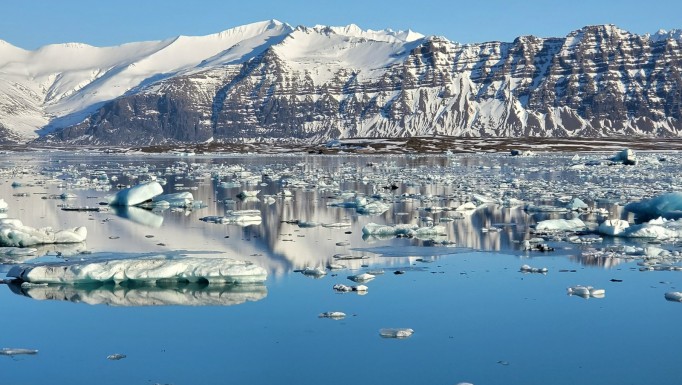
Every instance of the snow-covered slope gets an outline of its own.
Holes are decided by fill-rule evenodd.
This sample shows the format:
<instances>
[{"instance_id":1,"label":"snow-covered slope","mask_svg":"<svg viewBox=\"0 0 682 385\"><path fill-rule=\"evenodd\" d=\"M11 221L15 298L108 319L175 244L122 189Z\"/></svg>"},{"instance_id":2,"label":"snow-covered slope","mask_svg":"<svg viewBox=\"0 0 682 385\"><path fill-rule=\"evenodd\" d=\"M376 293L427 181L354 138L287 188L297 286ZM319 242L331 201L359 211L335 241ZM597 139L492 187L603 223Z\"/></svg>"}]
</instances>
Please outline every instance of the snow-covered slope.
<instances>
[{"instance_id":1,"label":"snow-covered slope","mask_svg":"<svg viewBox=\"0 0 682 385\"><path fill-rule=\"evenodd\" d=\"M461 45L440 37L425 37L411 31L365 31L354 25L343 27L292 27L274 20L239 27L206 37L186 37L100 48L74 43L47 46L30 52L0 41L0 129L11 130L27 139L48 133L42 140L106 144L148 144L181 141L230 140L248 138L304 138L318 141L341 137L381 137L427 135L484 136L593 136L626 135L677 136L682 130L681 31L660 31L652 35L635 35L611 25L586 26L562 38L519 37L511 43L495 42Z\"/></svg>"}]
</instances>

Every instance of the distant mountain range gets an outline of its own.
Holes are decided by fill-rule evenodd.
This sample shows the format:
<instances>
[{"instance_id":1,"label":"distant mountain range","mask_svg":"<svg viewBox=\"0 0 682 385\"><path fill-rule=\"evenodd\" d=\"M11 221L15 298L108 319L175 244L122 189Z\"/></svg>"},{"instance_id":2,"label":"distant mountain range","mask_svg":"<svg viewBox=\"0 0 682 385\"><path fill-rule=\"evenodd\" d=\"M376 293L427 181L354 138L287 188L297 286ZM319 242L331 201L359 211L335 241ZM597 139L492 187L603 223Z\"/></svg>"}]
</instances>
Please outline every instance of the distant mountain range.
<instances>
[{"instance_id":1,"label":"distant mountain range","mask_svg":"<svg viewBox=\"0 0 682 385\"><path fill-rule=\"evenodd\" d=\"M611 25L587 26L560 38L519 37L513 41L462 45L440 37L408 32L362 30L356 26L336 27L294 27L274 20L242 26L204 37L181 36L163 41L140 42L101 48L75 43L49 45L30 52L0 40L0 130L4 143L33 141L102 145L142 145L216 141L260 141L291 139L320 142L338 138L431 136L436 135L476 137L596 137L634 135L657 137L682 136L682 30L638 36Z\"/></svg>"}]
</instances>

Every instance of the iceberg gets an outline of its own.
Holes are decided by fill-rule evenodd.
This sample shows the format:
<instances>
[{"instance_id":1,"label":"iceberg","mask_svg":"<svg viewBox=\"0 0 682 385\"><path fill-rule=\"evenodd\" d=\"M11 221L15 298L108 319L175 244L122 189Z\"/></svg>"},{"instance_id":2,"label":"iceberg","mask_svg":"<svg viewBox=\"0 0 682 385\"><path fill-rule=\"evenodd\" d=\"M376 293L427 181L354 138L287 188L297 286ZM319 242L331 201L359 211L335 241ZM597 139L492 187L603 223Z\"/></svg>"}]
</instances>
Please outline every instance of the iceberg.
<instances>
[{"instance_id":1,"label":"iceberg","mask_svg":"<svg viewBox=\"0 0 682 385\"><path fill-rule=\"evenodd\" d=\"M599 225L598 230L601 234L629 238L650 238L662 240L667 239L682 238L682 219L675 221L662 218L657 218L641 224L635 225L631 225L627 222L622 220L608 220Z\"/></svg>"},{"instance_id":2,"label":"iceberg","mask_svg":"<svg viewBox=\"0 0 682 385\"><path fill-rule=\"evenodd\" d=\"M163 194L152 197L152 206L155 206L161 204L161 202L167 202L168 207L173 207L190 208L193 206L194 200L193 194L189 192L178 192L180 193Z\"/></svg>"},{"instance_id":3,"label":"iceberg","mask_svg":"<svg viewBox=\"0 0 682 385\"><path fill-rule=\"evenodd\" d=\"M152 182L142 183L142 184L118 191L110 200L109 204L112 206L134 206L149 200L163 193L163 188L158 182L154 181Z\"/></svg>"},{"instance_id":4,"label":"iceberg","mask_svg":"<svg viewBox=\"0 0 682 385\"><path fill-rule=\"evenodd\" d=\"M328 318L337 320L342 319L346 317L346 314L342 312L336 311L332 311L330 312L325 312L318 315L319 318Z\"/></svg>"},{"instance_id":5,"label":"iceberg","mask_svg":"<svg viewBox=\"0 0 682 385\"><path fill-rule=\"evenodd\" d=\"M682 218L682 192L673 192L660 195L653 198L627 204L623 209L627 212L631 212L638 216L638 219L645 221L653 218L662 217L668 219L677 219Z\"/></svg>"},{"instance_id":6,"label":"iceberg","mask_svg":"<svg viewBox=\"0 0 682 385\"><path fill-rule=\"evenodd\" d=\"M19 219L0 219L0 246L13 247L26 247L43 244L64 243L79 243L85 241L87 234L87 229L84 227L78 227L70 229L58 230L54 230L50 227L36 228L24 225Z\"/></svg>"},{"instance_id":7,"label":"iceberg","mask_svg":"<svg viewBox=\"0 0 682 385\"><path fill-rule=\"evenodd\" d=\"M33 349L17 348L4 348L0 349L0 355L8 356L23 355L34 355L38 353L38 350Z\"/></svg>"},{"instance_id":8,"label":"iceberg","mask_svg":"<svg viewBox=\"0 0 682 385\"><path fill-rule=\"evenodd\" d=\"M596 289L591 286L576 285L571 287L567 288L567 295L576 295L585 298L593 297L594 298L603 298L605 295L605 289Z\"/></svg>"},{"instance_id":9,"label":"iceberg","mask_svg":"<svg viewBox=\"0 0 682 385\"><path fill-rule=\"evenodd\" d=\"M146 284L121 286L117 285L104 285L97 283L90 285L19 285L11 283L8 286L13 293L31 298L35 300L56 300L93 305L104 305L120 307L161 306L229 306L261 300L267 296L267 288L261 284L229 285L211 285L193 284L165 285Z\"/></svg>"},{"instance_id":10,"label":"iceberg","mask_svg":"<svg viewBox=\"0 0 682 385\"><path fill-rule=\"evenodd\" d=\"M260 224L262 220L261 216L261 212L258 210L231 210L226 212L224 216L208 216L200 218L202 221L215 223L220 224L242 224L246 226Z\"/></svg>"},{"instance_id":11,"label":"iceberg","mask_svg":"<svg viewBox=\"0 0 682 385\"><path fill-rule=\"evenodd\" d=\"M86 261L74 261L18 265L11 268L7 276L24 282L56 284L79 284L112 282L118 284L125 282L207 282L211 284L229 284L260 283L264 282L267 276L266 270L248 261L241 261L225 258L193 257L170 257L161 255L134 258L119 259L97 258Z\"/></svg>"},{"instance_id":12,"label":"iceberg","mask_svg":"<svg viewBox=\"0 0 682 385\"><path fill-rule=\"evenodd\" d=\"M414 333L413 329L409 328L384 328L379 330L381 337L387 338L405 338L409 337Z\"/></svg>"},{"instance_id":13,"label":"iceberg","mask_svg":"<svg viewBox=\"0 0 682 385\"><path fill-rule=\"evenodd\" d=\"M682 292L666 292L664 295L665 299L669 301L676 302L682 302Z\"/></svg>"},{"instance_id":14,"label":"iceberg","mask_svg":"<svg viewBox=\"0 0 682 385\"><path fill-rule=\"evenodd\" d=\"M545 220L537 223L536 228L537 231L572 231L581 230L587 228L584 222L578 218L568 220L566 219L557 219Z\"/></svg>"},{"instance_id":15,"label":"iceberg","mask_svg":"<svg viewBox=\"0 0 682 385\"><path fill-rule=\"evenodd\" d=\"M367 223L362 229L363 234L368 235L409 235L412 231L417 229L419 227L416 225L408 224L386 225L382 225L374 223Z\"/></svg>"}]
</instances>

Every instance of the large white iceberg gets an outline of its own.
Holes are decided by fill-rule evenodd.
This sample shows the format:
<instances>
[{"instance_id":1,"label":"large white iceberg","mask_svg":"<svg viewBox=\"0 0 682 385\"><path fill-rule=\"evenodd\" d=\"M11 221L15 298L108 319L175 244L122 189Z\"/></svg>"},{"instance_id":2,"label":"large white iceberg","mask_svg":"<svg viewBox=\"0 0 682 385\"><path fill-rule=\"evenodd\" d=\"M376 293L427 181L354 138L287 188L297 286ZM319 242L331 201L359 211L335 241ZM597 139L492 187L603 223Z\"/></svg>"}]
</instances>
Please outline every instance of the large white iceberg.
<instances>
[{"instance_id":1,"label":"large white iceberg","mask_svg":"<svg viewBox=\"0 0 682 385\"><path fill-rule=\"evenodd\" d=\"M267 289L263 284L245 285L200 285L194 284L170 286L144 285L128 287L109 285L100 285L92 287L88 285L18 285L10 284L9 287L14 293L22 295L38 300L59 300L96 305L103 304L111 306L226 306L235 305L250 301L257 301L267 297Z\"/></svg>"},{"instance_id":2,"label":"large white iceberg","mask_svg":"<svg viewBox=\"0 0 682 385\"><path fill-rule=\"evenodd\" d=\"M682 238L682 219L676 221L672 220L667 220L663 218L657 218L641 224L631 225L627 222L622 220L608 220L599 225L598 230L602 234L620 237L633 238L650 238L662 240L669 239Z\"/></svg>"},{"instance_id":3,"label":"large white iceberg","mask_svg":"<svg viewBox=\"0 0 682 385\"><path fill-rule=\"evenodd\" d=\"M118 191L110 200L109 204L113 206L134 206L149 200L163 193L163 188L157 181L143 183L129 188Z\"/></svg>"},{"instance_id":4,"label":"large white iceberg","mask_svg":"<svg viewBox=\"0 0 682 385\"><path fill-rule=\"evenodd\" d=\"M118 284L129 281L160 282L207 282L211 284L223 284L260 283L264 282L267 276L266 270L248 261L240 261L226 258L188 257L170 257L163 255L155 255L135 258L117 259L96 259L88 261L74 261L14 266L7 274L7 277L33 283L64 284L81 284L99 282L112 282Z\"/></svg>"},{"instance_id":5,"label":"large white iceberg","mask_svg":"<svg viewBox=\"0 0 682 385\"><path fill-rule=\"evenodd\" d=\"M536 230L541 231L572 231L581 230L587 228L584 222L578 218L568 220L566 219L555 219L545 220L537 223Z\"/></svg>"},{"instance_id":6,"label":"large white iceberg","mask_svg":"<svg viewBox=\"0 0 682 385\"><path fill-rule=\"evenodd\" d=\"M5 219L0 219L0 246L19 247L27 247L41 244L64 243L79 243L85 241L87 234L87 229L84 227L79 227L61 230L54 230L50 227L36 228L24 225L19 219Z\"/></svg>"},{"instance_id":7,"label":"large white iceberg","mask_svg":"<svg viewBox=\"0 0 682 385\"><path fill-rule=\"evenodd\" d=\"M673 192L657 196L653 198L627 204L624 208L625 211L631 212L640 217L640 219L645 220L653 218L662 217L669 219L673 219L682 218L682 192Z\"/></svg>"}]
</instances>

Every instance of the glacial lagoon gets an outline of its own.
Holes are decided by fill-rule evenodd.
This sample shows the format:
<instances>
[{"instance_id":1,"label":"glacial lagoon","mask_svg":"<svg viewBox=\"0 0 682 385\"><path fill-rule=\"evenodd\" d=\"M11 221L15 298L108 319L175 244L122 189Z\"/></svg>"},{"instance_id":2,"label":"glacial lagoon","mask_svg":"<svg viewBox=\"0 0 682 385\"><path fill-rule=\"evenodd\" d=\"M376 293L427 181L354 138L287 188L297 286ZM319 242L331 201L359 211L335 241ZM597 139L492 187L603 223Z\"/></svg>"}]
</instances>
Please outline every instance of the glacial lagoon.
<instances>
[{"instance_id":1,"label":"glacial lagoon","mask_svg":"<svg viewBox=\"0 0 682 385\"><path fill-rule=\"evenodd\" d=\"M268 271L264 284L216 285L199 282L115 285L111 283L30 285L8 282L0 286L3 336L0 349L29 349L25 351L0 351L3 384L272 384L459 384L678 384L675 361L682 338L675 332L682 315L682 304L665 299L665 293L682 290L678 239L624 238L599 234L596 226L608 219L625 219L634 225L640 219L624 210L624 205L682 189L682 155L676 152L638 152L636 166L608 160L614 152L550 152L517 157L504 153L413 156L405 155L247 155L109 154L82 152L7 153L0 158L0 195L8 204L4 217L15 218L32 227L88 228L85 243L37 246L31 255L0 255L0 278L21 264L84 263L97 258L229 258L252 262ZM189 191L195 199L185 207L115 207L105 204L118 190L150 181L161 182L164 194ZM587 226L579 231L537 232L536 225L544 220L579 218ZM437 231L399 235L362 233L371 225L409 225L416 229L441 228ZM567 289L580 284L605 290L603 295L568 295ZM409 328L415 332L406 338L382 338L381 329ZM231 213L257 209L260 219L228 220ZM578 212L565 209L573 198L581 198L589 207ZM367 291L337 291L334 285L367 286ZM370 272L375 278L357 283L347 278ZM650 257L655 250L665 250L665 260ZM319 316L327 312L344 312L345 317ZM373 202L381 202L375 210L362 209Z\"/></svg>"}]
</instances>

